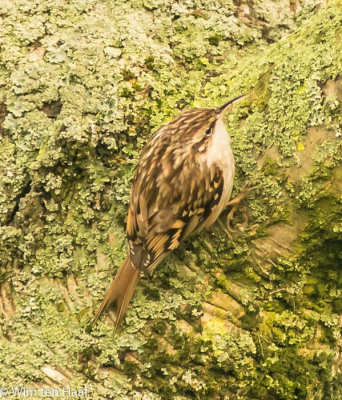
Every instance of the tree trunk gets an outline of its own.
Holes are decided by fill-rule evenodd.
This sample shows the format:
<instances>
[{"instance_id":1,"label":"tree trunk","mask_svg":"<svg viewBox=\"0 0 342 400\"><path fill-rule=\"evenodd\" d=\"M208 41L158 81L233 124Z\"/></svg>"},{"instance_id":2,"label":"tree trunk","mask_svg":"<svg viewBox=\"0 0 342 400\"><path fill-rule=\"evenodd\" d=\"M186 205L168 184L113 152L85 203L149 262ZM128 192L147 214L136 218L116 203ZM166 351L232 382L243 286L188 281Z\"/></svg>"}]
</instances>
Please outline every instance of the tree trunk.
<instances>
[{"instance_id":1,"label":"tree trunk","mask_svg":"<svg viewBox=\"0 0 342 400\"><path fill-rule=\"evenodd\" d=\"M0 286L0 387L8 388L11 398L19 397L14 388L30 390L25 397L40 398L49 387L51 398L64 395L96 399L337 399L342 397L341 373L342 279L342 81L342 1L318 2L307 1L249 2L232 1L175 3L150 0L139 2L89 0L49 3L20 1L0 5L2 24L0 71L0 219ZM228 209L213 228L183 244L159 267L151 278L142 279L134 296L121 331L114 336L112 320L107 316L91 329L91 321L107 286L125 257L126 246L124 231L131 177L142 147L151 132L187 107L215 107L244 92L252 95L233 110L227 119L237 166L235 196L247 185L252 189L229 221L233 230L227 230Z\"/></svg>"}]
</instances>

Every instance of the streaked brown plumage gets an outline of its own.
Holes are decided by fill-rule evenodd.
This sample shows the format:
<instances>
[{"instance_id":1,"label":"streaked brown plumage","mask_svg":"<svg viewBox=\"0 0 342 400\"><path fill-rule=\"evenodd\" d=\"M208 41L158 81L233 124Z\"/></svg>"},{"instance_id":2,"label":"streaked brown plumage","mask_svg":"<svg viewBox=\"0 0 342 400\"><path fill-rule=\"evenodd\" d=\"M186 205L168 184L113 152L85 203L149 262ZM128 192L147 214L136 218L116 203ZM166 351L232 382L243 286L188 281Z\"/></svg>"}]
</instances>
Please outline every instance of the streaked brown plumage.
<instances>
[{"instance_id":1,"label":"streaked brown plumage","mask_svg":"<svg viewBox=\"0 0 342 400\"><path fill-rule=\"evenodd\" d=\"M168 124L161 127L151 136L142 152L136 171L131 191L126 231L129 247L128 255L107 292L96 314L94 324L111 303L116 303L116 329L120 326L135 288L141 274L152 271L171 251L178 247L180 242L192 235L213 224L228 202L232 190L235 168L234 159L230 145L230 139L222 120L223 115L229 105L243 96L239 96L217 109L194 109L184 112Z\"/></svg>"}]
</instances>

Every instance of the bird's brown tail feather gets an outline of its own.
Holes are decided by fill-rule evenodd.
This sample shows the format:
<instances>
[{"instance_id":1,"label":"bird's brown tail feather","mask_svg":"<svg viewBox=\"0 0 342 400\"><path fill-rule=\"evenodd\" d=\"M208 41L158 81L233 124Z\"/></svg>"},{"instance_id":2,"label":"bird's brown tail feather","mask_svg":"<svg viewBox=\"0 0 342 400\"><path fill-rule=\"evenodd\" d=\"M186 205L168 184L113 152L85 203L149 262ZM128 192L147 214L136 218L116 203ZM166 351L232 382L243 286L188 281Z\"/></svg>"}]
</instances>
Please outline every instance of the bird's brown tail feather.
<instances>
[{"instance_id":1,"label":"bird's brown tail feather","mask_svg":"<svg viewBox=\"0 0 342 400\"><path fill-rule=\"evenodd\" d=\"M104 311L106 311L111 304L115 302L116 314L115 331L119 328L124 317L130 300L133 294L140 277L139 270L132 267L129 256L127 256L123 264L120 268L115 278L107 291L105 296L101 304L96 313L93 324L94 326Z\"/></svg>"}]
</instances>

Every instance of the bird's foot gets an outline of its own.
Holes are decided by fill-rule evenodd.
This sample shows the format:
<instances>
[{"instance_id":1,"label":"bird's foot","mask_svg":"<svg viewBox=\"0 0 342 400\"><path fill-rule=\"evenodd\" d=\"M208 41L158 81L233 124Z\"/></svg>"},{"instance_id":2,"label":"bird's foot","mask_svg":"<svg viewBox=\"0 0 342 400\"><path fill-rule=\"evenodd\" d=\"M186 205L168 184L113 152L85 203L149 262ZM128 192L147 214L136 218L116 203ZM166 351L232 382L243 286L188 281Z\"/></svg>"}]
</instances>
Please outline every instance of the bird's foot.
<instances>
[{"instance_id":1,"label":"bird's foot","mask_svg":"<svg viewBox=\"0 0 342 400\"><path fill-rule=\"evenodd\" d=\"M225 232L226 232L231 239L233 233L236 233L239 229L239 231L244 232L247 227L248 223L248 207L244 204L242 213L243 217L243 222L239 224L238 230L231 227L231 222L234 218L235 213L240 206L241 202L246 198L251 191L259 187L259 185L251 187L247 186L242 190L238 196L231 200L227 203L227 207L232 207L228 214L225 227L222 222Z\"/></svg>"}]
</instances>

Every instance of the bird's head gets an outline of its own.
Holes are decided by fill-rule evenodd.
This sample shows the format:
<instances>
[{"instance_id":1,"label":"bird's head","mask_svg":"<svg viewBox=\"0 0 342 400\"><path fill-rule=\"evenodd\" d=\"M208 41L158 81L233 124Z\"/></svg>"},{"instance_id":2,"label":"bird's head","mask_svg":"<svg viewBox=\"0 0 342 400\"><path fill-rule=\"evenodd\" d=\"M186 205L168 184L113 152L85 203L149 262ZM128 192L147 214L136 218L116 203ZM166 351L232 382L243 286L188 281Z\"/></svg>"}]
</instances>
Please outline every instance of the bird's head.
<instances>
[{"instance_id":1,"label":"bird's head","mask_svg":"<svg viewBox=\"0 0 342 400\"><path fill-rule=\"evenodd\" d=\"M225 114L229 109L232 104L246 97L246 95L242 95L231 100L216 109L204 108L198 108L185 111L169 124L169 128L173 133L173 139L175 142L182 143L185 145L191 145L194 149L200 152L204 151L206 147L216 132L220 129L222 129L223 123L222 121Z\"/></svg>"}]
</instances>

